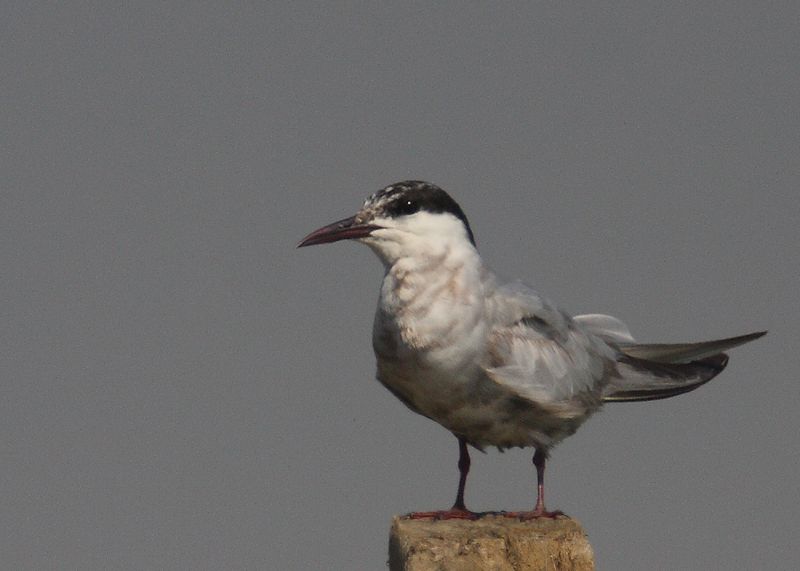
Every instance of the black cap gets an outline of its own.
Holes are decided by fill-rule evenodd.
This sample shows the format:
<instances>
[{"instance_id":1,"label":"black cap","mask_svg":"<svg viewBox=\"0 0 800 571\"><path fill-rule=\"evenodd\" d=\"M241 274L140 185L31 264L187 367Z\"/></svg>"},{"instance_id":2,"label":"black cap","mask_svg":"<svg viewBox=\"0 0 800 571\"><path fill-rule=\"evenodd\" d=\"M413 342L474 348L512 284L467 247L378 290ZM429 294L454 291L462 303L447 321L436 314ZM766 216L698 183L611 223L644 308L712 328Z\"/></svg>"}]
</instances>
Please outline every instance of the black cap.
<instances>
[{"instance_id":1,"label":"black cap","mask_svg":"<svg viewBox=\"0 0 800 571\"><path fill-rule=\"evenodd\" d=\"M475 240L466 216L458 204L441 188L429 182L409 180L392 184L375 193L367 199L365 206L372 206L376 212L384 216L394 218L422 211L434 213L448 213L459 219L464 225L471 242L475 246Z\"/></svg>"}]
</instances>

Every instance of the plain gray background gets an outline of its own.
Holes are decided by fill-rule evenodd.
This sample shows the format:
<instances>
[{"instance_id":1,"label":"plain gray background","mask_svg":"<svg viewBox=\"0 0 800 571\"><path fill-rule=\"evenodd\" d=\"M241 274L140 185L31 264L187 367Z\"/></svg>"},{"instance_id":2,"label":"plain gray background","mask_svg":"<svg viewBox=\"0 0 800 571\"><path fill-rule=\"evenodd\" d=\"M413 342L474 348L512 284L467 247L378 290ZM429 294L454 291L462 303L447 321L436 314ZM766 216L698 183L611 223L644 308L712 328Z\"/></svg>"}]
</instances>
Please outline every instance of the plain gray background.
<instances>
[{"instance_id":1,"label":"plain gray background","mask_svg":"<svg viewBox=\"0 0 800 571\"><path fill-rule=\"evenodd\" d=\"M798 313L800 189L800 10L796 2L634 3L218 3L4 2L0 10L2 120L0 388L0 550L3 569L382 569L392 514L450 506L456 488L456 441L446 430L408 411L375 381L369 332L382 269L368 249L347 243L300 250L294 246L309 230L353 213L368 193L407 177L431 180L451 192L469 215L481 252L499 275L525 280L572 313L607 312L624 319L641 341L700 340L769 328L770 336L735 351L726 374L695 393L656 403L608 406L554 452L548 471L548 501L585 524L601 569L790 569L798 564ZM475 453L466 499L473 509L524 509L534 505L534 474L529 451Z\"/></svg>"}]
</instances>

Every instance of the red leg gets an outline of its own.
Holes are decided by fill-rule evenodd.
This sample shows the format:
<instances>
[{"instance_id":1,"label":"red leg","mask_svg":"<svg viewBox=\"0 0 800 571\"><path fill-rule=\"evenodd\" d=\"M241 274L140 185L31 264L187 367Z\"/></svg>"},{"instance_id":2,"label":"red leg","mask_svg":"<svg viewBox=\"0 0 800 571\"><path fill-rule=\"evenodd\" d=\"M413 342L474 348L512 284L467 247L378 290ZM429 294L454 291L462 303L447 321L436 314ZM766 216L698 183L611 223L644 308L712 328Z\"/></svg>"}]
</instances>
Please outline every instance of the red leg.
<instances>
[{"instance_id":1,"label":"red leg","mask_svg":"<svg viewBox=\"0 0 800 571\"><path fill-rule=\"evenodd\" d=\"M544 498L544 475L546 460L546 452L538 447L533 457L533 464L535 465L537 473L537 500L535 508L531 511L513 512L503 512L504 517L515 517L524 520L539 518L554 518L565 515L560 511L549 512L545 509Z\"/></svg>"},{"instance_id":2,"label":"red leg","mask_svg":"<svg viewBox=\"0 0 800 571\"><path fill-rule=\"evenodd\" d=\"M465 507L464 496L466 481L471 463L466 441L459 437L459 455L458 466L460 475L456 499L453 505L449 510L445 510L426 512L413 512L405 516L411 519L476 519L480 515L470 511Z\"/></svg>"},{"instance_id":3,"label":"red leg","mask_svg":"<svg viewBox=\"0 0 800 571\"><path fill-rule=\"evenodd\" d=\"M452 509L457 510L467 511L464 501L464 497L466 481L471 465L471 461L466 443L463 439L459 438L459 458L458 462L459 474L460 474L456 500L455 501Z\"/></svg>"}]
</instances>

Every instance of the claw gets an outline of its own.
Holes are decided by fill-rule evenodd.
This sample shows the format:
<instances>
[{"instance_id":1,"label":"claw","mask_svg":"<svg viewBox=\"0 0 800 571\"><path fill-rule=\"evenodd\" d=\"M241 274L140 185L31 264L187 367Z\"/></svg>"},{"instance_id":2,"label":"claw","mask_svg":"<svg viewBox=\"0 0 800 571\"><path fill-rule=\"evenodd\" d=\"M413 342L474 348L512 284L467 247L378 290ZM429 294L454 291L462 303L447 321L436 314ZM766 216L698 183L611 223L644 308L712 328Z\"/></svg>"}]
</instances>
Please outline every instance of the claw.
<instances>
[{"instance_id":1,"label":"claw","mask_svg":"<svg viewBox=\"0 0 800 571\"><path fill-rule=\"evenodd\" d=\"M423 512L412 512L404 516L404 518L417 520L424 519L430 519L435 521L442 520L458 519L465 520L475 520L481 517L482 514L464 509L456 508L455 507L448 510L444 510Z\"/></svg>"},{"instance_id":2,"label":"claw","mask_svg":"<svg viewBox=\"0 0 800 571\"><path fill-rule=\"evenodd\" d=\"M515 518L524 521L529 521L535 519L539 519L543 518L548 519L556 519L560 517L566 518L570 517L559 510L553 511L548 511L541 509L533 509L535 510L525 511L501 512L497 515L508 518Z\"/></svg>"}]
</instances>

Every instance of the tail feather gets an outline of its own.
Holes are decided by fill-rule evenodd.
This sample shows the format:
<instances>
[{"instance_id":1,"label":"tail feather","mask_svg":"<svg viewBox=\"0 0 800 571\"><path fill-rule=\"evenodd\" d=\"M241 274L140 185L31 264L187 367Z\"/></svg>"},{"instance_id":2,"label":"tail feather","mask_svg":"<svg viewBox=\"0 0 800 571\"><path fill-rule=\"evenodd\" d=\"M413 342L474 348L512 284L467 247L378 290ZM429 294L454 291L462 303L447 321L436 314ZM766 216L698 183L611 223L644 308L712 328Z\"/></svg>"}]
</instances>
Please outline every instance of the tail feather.
<instances>
[{"instance_id":1,"label":"tail feather","mask_svg":"<svg viewBox=\"0 0 800 571\"><path fill-rule=\"evenodd\" d=\"M663 399L694 390L718 375L728 363L728 355L722 351L762 337L767 332L757 332L746 335L719 340L696 343L670 344L632 344L618 346L621 354L617 361L617 372L603 390L603 401L608 402L627 402Z\"/></svg>"}]
</instances>

